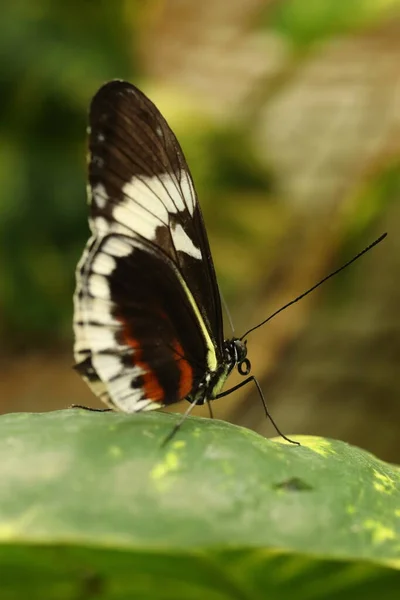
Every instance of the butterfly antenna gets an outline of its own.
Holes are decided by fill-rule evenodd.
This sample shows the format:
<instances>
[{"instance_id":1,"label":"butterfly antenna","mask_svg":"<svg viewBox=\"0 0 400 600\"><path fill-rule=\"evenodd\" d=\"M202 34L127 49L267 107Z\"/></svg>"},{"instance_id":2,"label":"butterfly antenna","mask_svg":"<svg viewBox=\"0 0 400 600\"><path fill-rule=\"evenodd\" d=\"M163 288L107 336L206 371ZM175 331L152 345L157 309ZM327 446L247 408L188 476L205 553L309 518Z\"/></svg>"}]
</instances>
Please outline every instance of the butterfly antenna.
<instances>
[{"instance_id":1,"label":"butterfly antenna","mask_svg":"<svg viewBox=\"0 0 400 600\"><path fill-rule=\"evenodd\" d=\"M287 437L288 436L284 435L277 425L268 409L261 387L257 379L253 376L253 380L256 386L263 405L264 409L267 419L269 419L279 436L289 443L300 446L300 443Z\"/></svg>"},{"instance_id":2,"label":"butterfly antenna","mask_svg":"<svg viewBox=\"0 0 400 600\"><path fill-rule=\"evenodd\" d=\"M288 442L296 445L300 445L300 443L296 441L292 440L283 434L277 425L269 411L266 403L265 398L260 385L258 381L255 376L251 375L247 379L243 381L231 388L217 395L216 398L220 398L228 395L239 389L252 382L256 385L267 419L269 419L274 427L277 433L284 439Z\"/></svg>"},{"instance_id":3,"label":"butterfly antenna","mask_svg":"<svg viewBox=\"0 0 400 600\"><path fill-rule=\"evenodd\" d=\"M276 311L266 319L257 325L249 329L240 339L242 341L246 337L252 332L262 326L266 323L272 319L278 314L292 305L296 303L312 292L328 280L339 273L345 269L378 244L387 236L387 233L384 233L377 239L354 257L339 268L334 271L325 277L316 284L293 300L289 302Z\"/></svg>"}]
</instances>

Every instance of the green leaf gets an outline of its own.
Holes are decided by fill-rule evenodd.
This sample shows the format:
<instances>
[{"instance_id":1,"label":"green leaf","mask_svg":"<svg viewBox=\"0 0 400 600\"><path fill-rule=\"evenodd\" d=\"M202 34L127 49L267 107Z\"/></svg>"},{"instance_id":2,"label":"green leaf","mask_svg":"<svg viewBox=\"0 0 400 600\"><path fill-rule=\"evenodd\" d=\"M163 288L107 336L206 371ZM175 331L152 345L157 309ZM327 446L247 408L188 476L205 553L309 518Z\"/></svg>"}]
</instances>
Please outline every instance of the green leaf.
<instances>
[{"instance_id":1,"label":"green leaf","mask_svg":"<svg viewBox=\"0 0 400 600\"><path fill-rule=\"evenodd\" d=\"M172 441L163 448L162 443L178 416L160 413L131 415L66 410L52 413L7 415L0 418L0 575L3 598L78 599L82 598L197 599L325 598L391 598L400 581L400 470L361 450L338 441L300 436L301 447L265 439L250 431L222 422L189 417Z\"/></svg>"}]
</instances>

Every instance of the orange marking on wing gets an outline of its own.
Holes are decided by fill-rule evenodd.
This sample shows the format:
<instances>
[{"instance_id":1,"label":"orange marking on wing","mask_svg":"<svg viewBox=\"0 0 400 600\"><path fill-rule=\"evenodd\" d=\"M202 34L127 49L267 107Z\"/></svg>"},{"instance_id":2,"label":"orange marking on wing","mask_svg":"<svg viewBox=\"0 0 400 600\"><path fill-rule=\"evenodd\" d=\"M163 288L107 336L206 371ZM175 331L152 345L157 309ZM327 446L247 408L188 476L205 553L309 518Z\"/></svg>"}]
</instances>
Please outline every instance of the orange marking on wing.
<instances>
[{"instance_id":1,"label":"orange marking on wing","mask_svg":"<svg viewBox=\"0 0 400 600\"><path fill-rule=\"evenodd\" d=\"M131 336L123 319L120 320L123 326L123 332L124 342L129 346L134 349L133 363L141 368L144 372L141 376L143 380L143 385L145 396L148 399L162 404L165 398L165 394L163 389L159 383L148 363L143 360L143 353L139 341Z\"/></svg>"},{"instance_id":2,"label":"orange marking on wing","mask_svg":"<svg viewBox=\"0 0 400 600\"><path fill-rule=\"evenodd\" d=\"M184 357L184 351L181 345L178 340L174 340L173 345L175 352L175 356L180 373L179 395L181 399L185 398L189 394L192 389L193 385L193 370L190 364Z\"/></svg>"}]
</instances>

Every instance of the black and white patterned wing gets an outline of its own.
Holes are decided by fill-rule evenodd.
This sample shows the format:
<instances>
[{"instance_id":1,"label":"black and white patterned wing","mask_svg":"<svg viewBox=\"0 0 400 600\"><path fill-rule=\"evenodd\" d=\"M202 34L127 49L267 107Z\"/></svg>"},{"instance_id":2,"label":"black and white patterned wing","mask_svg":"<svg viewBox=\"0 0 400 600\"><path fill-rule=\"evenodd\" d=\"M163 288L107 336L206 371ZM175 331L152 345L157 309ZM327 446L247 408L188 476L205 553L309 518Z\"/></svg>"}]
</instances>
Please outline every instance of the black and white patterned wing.
<instances>
[{"instance_id":1,"label":"black and white patterned wing","mask_svg":"<svg viewBox=\"0 0 400 600\"><path fill-rule=\"evenodd\" d=\"M176 137L155 105L136 87L124 81L112 81L101 88L92 100L90 115L89 149L90 153L89 172L91 216L91 227L95 234L104 235L105 231L118 229L139 236L153 244L156 250L162 251L177 265L193 296L210 333L214 336L217 349L223 345L222 315L217 283L205 227L188 166Z\"/></svg>"},{"instance_id":2,"label":"black and white patterned wing","mask_svg":"<svg viewBox=\"0 0 400 600\"><path fill-rule=\"evenodd\" d=\"M154 104L133 85L121 81L113 81L103 86L94 97L90 111L89 152L89 181L90 225L93 234L78 266L74 324L76 341L74 350L77 368L99 396L112 407L129 412L152 408L181 399L193 392L207 371L215 371L222 357L223 334L220 298L205 228L189 171L181 149L172 131Z\"/></svg>"}]
</instances>

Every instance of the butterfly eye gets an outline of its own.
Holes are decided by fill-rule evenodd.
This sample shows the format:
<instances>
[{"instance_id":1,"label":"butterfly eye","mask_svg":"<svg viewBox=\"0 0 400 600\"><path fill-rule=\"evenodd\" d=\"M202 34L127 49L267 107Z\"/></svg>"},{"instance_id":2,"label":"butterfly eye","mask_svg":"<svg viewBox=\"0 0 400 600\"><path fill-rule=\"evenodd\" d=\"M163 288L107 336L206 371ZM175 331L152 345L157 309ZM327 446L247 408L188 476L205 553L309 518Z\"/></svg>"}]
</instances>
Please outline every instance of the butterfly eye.
<instances>
[{"instance_id":1,"label":"butterfly eye","mask_svg":"<svg viewBox=\"0 0 400 600\"><path fill-rule=\"evenodd\" d=\"M238 372L243 376L247 375L250 373L251 369L251 364L249 359L246 358L241 361L238 364L237 369L238 367Z\"/></svg>"}]
</instances>

